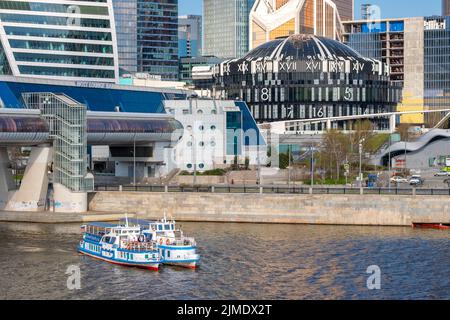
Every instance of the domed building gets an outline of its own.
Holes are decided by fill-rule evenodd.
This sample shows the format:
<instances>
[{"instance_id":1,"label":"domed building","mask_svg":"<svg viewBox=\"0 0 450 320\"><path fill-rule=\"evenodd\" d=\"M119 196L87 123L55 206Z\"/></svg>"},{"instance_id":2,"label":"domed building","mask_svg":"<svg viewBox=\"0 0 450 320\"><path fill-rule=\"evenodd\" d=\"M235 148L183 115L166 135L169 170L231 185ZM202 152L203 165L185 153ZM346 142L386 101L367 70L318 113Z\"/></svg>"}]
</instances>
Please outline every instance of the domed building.
<instances>
[{"instance_id":1,"label":"domed building","mask_svg":"<svg viewBox=\"0 0 450 320\"><path fill-rule=\"evenodd\" d=\"M244 100L258 123L302 119L310 119L390 112L394 111L401 98L401 87L389 81L389 67L380 61L364 57L349 47L335 40L311 35L300 34L268 42L254 49L241 59L227 60L213 68L213 95L219 98ZM373 120L375 129L384 130L389 128L389 118L377 118ZM314 130L323 130L325 125L319 122L313 124L300 125L295 131ZM352 129L352 121L333 122L335 128Z\"/></svg>"}]
</instances>

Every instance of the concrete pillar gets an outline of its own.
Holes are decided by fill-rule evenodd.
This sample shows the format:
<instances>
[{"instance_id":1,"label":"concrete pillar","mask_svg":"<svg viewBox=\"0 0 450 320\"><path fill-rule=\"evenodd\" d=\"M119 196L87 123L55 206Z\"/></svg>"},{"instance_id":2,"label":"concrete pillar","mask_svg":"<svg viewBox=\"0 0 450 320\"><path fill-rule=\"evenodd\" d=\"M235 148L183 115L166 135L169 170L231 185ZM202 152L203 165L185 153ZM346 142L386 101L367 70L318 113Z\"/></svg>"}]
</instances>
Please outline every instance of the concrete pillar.
<instances>
[{"instance_id":1,"label":"concrete pillar","mask_svg":"<svg viewBox=\"0 0 450 320\"><path fill-rule=\"evenodd\" d=\"M19 190L15 192L6 206L6 210L15 211L40 211L44 210L46 205L49 179L48 181L48 167L51 162L53 149L49 146L32 147L27 167Z\"/></svg>"},{"instance_id":2,"label":"concrete pillar","mask_svg":"<svg viewBox=\"0 0 450 320\"><path fill-rule=\"evenodd\" d=\"M66 213L80 213L87 212L88 208L87 192L73 192L64 186L58 183L53 184L54 194L54 200L55 212Z\"/></svg>"},{"instance_id":3,"label":"concrete pillar","mask_svg":"<svg viewBox=\"0 0 450 320\"><path fill-rule=\"evenodd\" d=\"M332 129L331 120L327 120L326 124L326 128L327 130L331 130Z\"/></svg>"},{"instance_id":4,"label":"concrete pillar","mask_svg":"<svg viewBox=\"0 0 450 320\"><path fill-rule=\"evenodd\" d=\"M6 147L1 147L0 150L0 210L3 210L6 206L15 187L12 174L9 168L10 163Z\"/></svg>"},{"instance_id":5,"label":"concrete pillar","mask_svg":"<svg viewBox=\"0 0 450 320\"><path fill-rule=\"evenodd\" d=\"M263 187L260 187L259 190L260 194L263 194Z\"/></svg>"},{"instance_id":6,"label":"concrete pillar","mask_svg":"<svg viewBox=\"0 0 450 320\"><path fill-rule=\"evenodd\" d=\"M211 192L214 193L215 193L215 186L212 186L211 188Z\"/></svg>"},{"instance_id":7,"label":"concrete pillar","mask_svg":"<svg viewBox=\"0 0 450 320\"><path fill-rule=\"evenodd\" d=\"M165 185L164 187L165 189L165 193L168 193L168 185Z\"/></svg>"},{"instance_id":8,"label":"concrete pillar","mask_svg":"<svg viewBox=\"0 0 450 320\"><path fill-rule=\"evenodd\" d=\"M389 124L390 122L389 129L390 133L395 133L396 129L396 115L391 115L390 118Z\"/></svg>"}]
</instances>

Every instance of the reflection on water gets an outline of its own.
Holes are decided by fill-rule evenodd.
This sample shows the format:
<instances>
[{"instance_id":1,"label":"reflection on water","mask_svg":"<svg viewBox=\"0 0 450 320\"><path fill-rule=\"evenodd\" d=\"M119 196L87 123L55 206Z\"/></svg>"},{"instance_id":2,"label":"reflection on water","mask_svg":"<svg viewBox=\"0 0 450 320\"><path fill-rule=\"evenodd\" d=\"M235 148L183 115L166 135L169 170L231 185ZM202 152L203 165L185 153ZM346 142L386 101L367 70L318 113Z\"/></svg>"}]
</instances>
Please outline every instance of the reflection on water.
<instances>
[{"instance_id":1,"label":"reflection on water","mask_svg":"<svg viewBox=\"0 0 450 320\"><path fill-rule=\"evenodd\" d=\"M450 232L430 230L416 230L408 228L355 227L199 223L183 223L184 232L197 238L203 266L197 271L174 268L164 266L160 272L154 272L117 266L78 255L75 249L79 238L79 225L63 225L57 226L0 224L0 299L225 299L450 299L450 286L448 273L450 269ZM382 272L382 290L369 291L366 286L367 277L366 270L369 265L378 265ZM71 265L78 265L81 270L81 290L68 291L66 270Z\"/></svg>"}]
</instances>

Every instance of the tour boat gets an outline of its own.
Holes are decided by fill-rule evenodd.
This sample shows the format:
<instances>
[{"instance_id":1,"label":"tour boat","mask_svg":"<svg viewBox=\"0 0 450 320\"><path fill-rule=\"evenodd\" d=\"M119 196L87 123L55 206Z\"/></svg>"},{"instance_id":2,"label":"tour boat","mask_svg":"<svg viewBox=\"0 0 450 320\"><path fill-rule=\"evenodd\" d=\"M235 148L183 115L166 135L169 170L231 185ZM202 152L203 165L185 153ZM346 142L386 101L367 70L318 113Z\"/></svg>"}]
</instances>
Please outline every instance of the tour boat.
<instances>
[{"instance_id":1,"label":"tour boat","mask_svg":"<svg viewBox=\"0 0 450 320\"><path fill-rule=\"evenodd\" d=\"M450 224L436 223L413 223L413 228L420 228L433 229L446 230L450 230Z\"/></svg>"},{"instance_id":2,"label":"tour boat","mask_svg":"<svg viewBox=\"0 0 450 320\"><path fill-rule=\"evenodd\" d=\"M127 222L125 225L116 225L97 222L95 223L90 223L81 227L83 237L78 247L78 251L82 254L118 265L142 268L158 271L161 261L160 255L155 242L150 240L144 235L143 235L139 226L129 226Z\"/></svg>"},{"instance_id":3,"label":"tour boat","mask_svg":"<svg viewBox=\"0 0 450 320\"><path fill-rule=\"evenodd\" d=\"M196 269L199 265L200 257L196 252L197 245L195 239L191 237L186 237L181 229L176 230L176 223L174 220L168 221L165 216L162 220L156 221L152 221L136 219L130 219L128 223L140 226L142 234L150 241L156 241L163 264L167 265L178 266L192 269Z\"/></svg>"}]
</instances>

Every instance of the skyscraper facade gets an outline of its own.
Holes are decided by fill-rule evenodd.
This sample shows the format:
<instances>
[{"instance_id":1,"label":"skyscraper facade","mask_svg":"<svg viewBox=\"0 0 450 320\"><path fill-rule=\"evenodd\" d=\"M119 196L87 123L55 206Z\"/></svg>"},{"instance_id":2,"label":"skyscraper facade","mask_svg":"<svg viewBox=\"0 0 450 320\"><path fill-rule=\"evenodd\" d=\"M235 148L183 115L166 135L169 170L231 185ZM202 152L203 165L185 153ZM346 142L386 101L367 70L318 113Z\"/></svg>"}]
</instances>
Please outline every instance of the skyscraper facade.
<instances>
[{"instance_id":1,"label":"skyscraper facade","mask_svg":"<svg viewBox=\"0 0 450 320\"><path fill-rule=\"evenodd\" d=\"M112 0L94 1L81 0L77 1L47 0L37 1L0 1L0 74L38 78L111 82L118 82L119 75L115 25L113 14Z\"/></svg>"},{"instance_id":2,"label":"skyscraper facade","mask_svg":"<svg viewBox=\"0 0 450 320\"><path fill-rule=\"evenodd\" d=\"M144 72L156 75L160 75L163 80L178 80L178 0L112 0L114 5L115 14L115 18L117 22L118 37L119 64L121 68L128 72Z\"/></svg>"},{"instance_id":3,"label":"skyscraper facade","mask_svg":"<svg viewBox=\"0 0 450 320\"><path fill-rule=\"evenodd\" d=\"M179 57L186 57L193 58L201 56L202 42L202 17L198 15L187 15L185 16L180 16L178 19L178 41L179 45L178 52Z\"/></svg>"},{"instance_id":4,"label":"skyscraper facade","mask_svg":"<svg viewBox=\"0 0 450 320\"><path fill-rule=\"evenodd\" d=\"M450 16L450 0L442 0L442 14L445 15Z\"/></svg>"},{"instance_id":5,"label":"skyscraper facade","mask_svg":"<svg viewBox=\"0 0 450 320\"><path fill-rule=\"evenodd\" d=\"M286 37L295 34L312 34L326 37L337 40L341 38L342 32L342 21L347 20L352 20L353 14L353 0L256 0L256 1L250 13L250 49L257 47L262 44L280 37Z\"/></svg>"},{"instance_id":6,"label":"skyscraper facade","mask_svg":"<svg viewBox=\"0 0 450 320\"><path fill-rule=\"evenodd\" d=\"M114 12L116 27L117 40L119 64L121 69L127 72L138 72L137 57L138 52L137 45L137 0L130 0L126 1L122 0L113 0L114 6Z\"/></svg>"},{"instance_id":7,"label":"skyscraper facade","mask_svg":"<svg viewBox=\"0 0 450 320\"><path fill-rule=\"evenodd\" d=\"M245 56L249 49L249 14L255 0L203 0L204 35L203 55L212 56L216 56L222 58L233 58Z\"/></svg>"},{"instance_id":8,"label":"skyscraper facade","mask_svg":"<svg viewBox=\"0 0 450 320\"><path fill-rule=\"evenodd\" d=\"M435 110L444 109L450 109L450 15L443 17L430 17L424 19L424 85L424 100L426 108ZM437 124L442 118L443 114L429 114L425 118L427 122L431 125Z\"/></svg>"}]
</instances>

